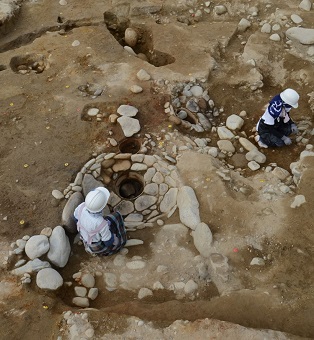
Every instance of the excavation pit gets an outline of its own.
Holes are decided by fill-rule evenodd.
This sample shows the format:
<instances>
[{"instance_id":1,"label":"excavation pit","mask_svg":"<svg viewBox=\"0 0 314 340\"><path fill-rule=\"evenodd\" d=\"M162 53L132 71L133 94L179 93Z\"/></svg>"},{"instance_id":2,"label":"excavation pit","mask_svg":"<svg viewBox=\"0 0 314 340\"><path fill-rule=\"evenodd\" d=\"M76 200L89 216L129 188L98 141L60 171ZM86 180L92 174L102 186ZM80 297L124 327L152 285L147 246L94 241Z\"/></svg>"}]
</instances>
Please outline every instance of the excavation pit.
<instances>
[{"instance_id":1,"label":"excavation pit","mask_svg":"<svg viewBox=\"0 0 314 340\"><path fill-rule=\"evenodd\" d=\"M137 197L141 195L144 189L144 181L143 177L136 173L130 172L128 173L122 174L117 180L115 184L116 193L123 199L129 200L133 200L137 198Z\"/></svg>"},{"instance_id":2,"label":"excavation pit","mask_svg":"<svg viewBox=\"0 0 314 340\"><path fill-rule=\"evenodd\" d=\"M121 153L128 153L135 154L140 151L141 147L141 143L142 144L140 140L135 138L127 138L123 140L122 140L119 145L119 149Z\"/></svg>"},{"instance_id":3,"label":"excavation pit","mask_svg":"<svg viewBox=\"0 0 314 340\"><path fill-rule=\"evenodd\" d=\"M41 73L47 68L48 64L46 59L44 55L40 54L38 54L32 53L34 54L29 54L18 56L13 57L10 62L10 66L13 72L22 74L37 73Z\"/></svg>"}]
</instances>

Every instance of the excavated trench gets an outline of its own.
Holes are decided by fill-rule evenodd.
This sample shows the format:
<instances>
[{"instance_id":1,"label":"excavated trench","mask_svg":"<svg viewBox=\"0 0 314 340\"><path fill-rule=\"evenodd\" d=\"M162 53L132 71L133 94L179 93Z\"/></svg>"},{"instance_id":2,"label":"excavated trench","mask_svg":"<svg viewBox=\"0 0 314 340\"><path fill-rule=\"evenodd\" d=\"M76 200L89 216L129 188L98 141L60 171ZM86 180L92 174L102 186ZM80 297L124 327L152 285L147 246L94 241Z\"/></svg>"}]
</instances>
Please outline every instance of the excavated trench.
<instances>
[{"instance_id":1,"label":"excavated trench","mask_svg":"<svg viewBox=\"0 0 314 340\"><path fill-rule=\"evenodd\" d=\"M178 300L172 292L157 292L154 297L143 301L133 301L138 298L135 293L121 289L114 292L107 292L104 284L98 280L97 285L102 293L91 307L99 308L101 312L134 315L146 320L154 321L157 325L162 326L168 325L178 319L193 320L210 317L237 323L250 327L275 329L305 336L314 336L313 332L309 329L298 329L298 324L303 321L297 316L290 320L289 308L276 310L270 301L254 295L246 297L237 294L220 297L217 289L212 282L200 292L195 301L191 301L187 298ZM174 58L167 54L154 50L151 32L144 26L132 26L128 20L115 26L105 15L105 22L110 32L121 45L125 47L124 34L126 28L133 27L139 32L140 39L134 50L137 54L141 53L145 55L150 63L157 67L166 65L175 62ZM128 172L119 175L113 185L113 190L123 199L132 200L141 195L145 184L142 177L136 173ZM0 46L0 53L29 44L37 38L49 31L57 31L63 28L66 32L76 27L98 25L100 24L87 21L66 22L55 26L44 28L37 32L28 33L10 42ZM31 54L26 56L16 56L11 59L10 66L13 72L26 71L37 73L43 72L47 64L44 56L36 54ZM60 271L66 280L71 281L73 272L80 270L80 262L88 260L89 256L85 252L82 246L73 245L74 255L67 266ZM275 156L267 149L267 158L288 166L291 158L296 158L299 153L299 148L295 148L291 151L287 151ZM141 149L141 141L131 138L127 138L119 144L120 153L128 153L135 154ZM72 307L73 290L69 287L63 289L58 295L64 303ZM154 239L153 235L148 235L146 230L137 230L131 237L143 239L147 245ZM86 106L82 115L82 120L91 120L87 113L88 109L97 106L97 102ZM142 248L141 253L151 254L147 246ZM189 116L185 119L191 123L196 123L195 119ZM129 255L137 255L139 251L131 250ZM0 71L6 70L6 66L0 64ZM102 109L105 104L100 102L98 107ZM260 306L258 311L256 305ZM288 152L289 157L285 157ZM245 311L242 306L246 306Z\"/></svg>"}]
</instances>

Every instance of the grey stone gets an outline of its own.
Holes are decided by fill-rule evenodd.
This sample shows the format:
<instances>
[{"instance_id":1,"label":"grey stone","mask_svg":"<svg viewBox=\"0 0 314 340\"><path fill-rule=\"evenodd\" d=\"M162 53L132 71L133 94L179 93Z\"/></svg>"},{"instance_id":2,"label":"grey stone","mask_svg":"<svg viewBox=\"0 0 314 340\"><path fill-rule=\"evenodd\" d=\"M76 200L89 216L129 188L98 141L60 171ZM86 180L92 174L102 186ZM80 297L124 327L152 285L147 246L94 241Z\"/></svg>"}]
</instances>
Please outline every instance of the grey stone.
<instances>
[{"instance_id":1,"label":"grey stone","mask_svg":"<svg viewBox=\"0 0 314 340\"><path fill-rule=\"evenodd\" d=\"M217 143L218 146L221 151L229 152L233 153L235 152L235 148L232 143L228 140L219 140Z\"/></svg>"},{"instance_id":2,"label":"grey stone","mask_svg":"<svg viewBox=\"0 0 314 340\"><path fill-rule=\"evenodd\" d=\"M30 238L27 242L25 246L25 252L28 257L32 260L39 257L48 252L49 248L49 242L47 236L43 235L35 235Z\"/></svg>"},{"instance_id":3,"label":"grey stone","mask_svg":"<svg viewBox=\"0 0 314 340\"><path fill-rule=\"evenodd\" d=\"M166 183L161 183L159 186L159 195L161 196L166 195L164 194L168 191L169 187Z\"/></svg>"},{"instance_id":4,"label":"grey stone","mask_svg":"<svg viewBox=\"0 0 314 340\"><path fill-rule=\"evenodd\" d=\"M136 213L132 213L128 215L124 220L126 222L142 222L143 220L143 215L141 214Z\"/></svg>"},{"instance_id":5,"label":"grey stone","mask_svg":"<svg viewBox=\"0 0 314 340\"><path fill-rule=\"evenodd\" d=\"M198 288L198 284L194 281L193 280L189 280L185 285L184 288L184 292L187 294L191 294L195 292Z\"/></svg>"},{"instance_id":6,"label":"grey stone","mask_svg":"<svg viewBox=\"0 0 314 340\"><path fill-rule=\"evenodd\" d=\"M244 18L242 18L238 24L238 31L241 32L245 32L251 25L250 21Z\"/></svg>"},{"instance_id":7,"label":"grey stone","mask_svg":"<svg viewBox=\"0 0 314 340\"><path fill-rule=\"evenodd\" d=\"M147 165L142 163L133 163L131 167L131 170L134 171L143 171L147 170Z\"/></svg>"},{"instance_id":8,"label":"grey stone","mask_svg":"<svg viewBox=\"0 0 314 340\"><path fill-rule=\"evenodd\" d=\"M246 156L245 156L248 161L254 161L261 164L266 162L266 156L257 149L253 149L247 153Z\"/></svg>"},{"instance_id":9,"label":"grey stone","mask_svg":"<svg viewBox=\"0 0 314 340\"><path fill-rule=\"evenodd\" d=\"M272 174L278 178L283 181L284 180L291 175L290 174L287 170L286 170L283 168L279 167L275 167L272 171Z\"/></svg>"},{"instance_id":10,"label":"grey stone","mask_svg":"<svg viewBox=\"0 0 314 340\"><path fill-rule=\"evenodd\" d=\"M163 199L160 204L160 211L163 213L168 212L176 205L178 190L177 188L171 188L165 195Z\"/></svg>"},{"instance_id":11,"label":"grey stone","mask_svg":"<svg viewBox=\"0 0 314 340\"><path fill-rule=\"evenodd\" d=\"M75 295L79 297L85 297L87 294L87 288L79 286L75 286L77 287L74 287Z\"/></svg>"},{"instance_id":12,"label":"grey stone","mask_svg":"<svg viewBox=\"0 0 314 340\"><path fill-rule=\"evenodd\" d=\"M147 195L157 196L159 189L158 185L155 183L150 183L146 185L144 189L144 193L149 194Z\"/></svg>"},{"instance_id":13,"label":"grey stone","mask_svg":"<svg viewBox=\"0 0 314 340\"><path fill-rule=\"evenodd\" d=\"M153 296L153 292L150 289L146 288L142 288L139 290L138 297L140 299L142 299L149 296Z\"/></svg>"},{"instance_id":14,"label":"grey stone","mask_svg":"<svg viewBox=\"0 0 314 340\"><path fill-rule=\"evenodd\" d=\"M106 286L110 287L112 288L117 286L117 278L115 274L111 273L104 273L104 279Z\"/></svg>"},{"instance_id":15,"label":"grey stone","mask_svg":"<svg viewBox=\"0 0 314 340\"><path fill-rule=\"evenodd\" d=\"M310 28L294 27L287 29L286 34L287 38L291 39L292 40L296 40L302 44L307 45L313 45L314 43L314 29Z\"/></svg>"},{"instance_id":16,"label":"grey stone","mask_svg":"<svg viewBox=\"0 0 314 340\"><path fill-rule=\"evenodd\" d=\"M23 275L26 273L30 273L37 272L42 269L51 267L50 263L46 261L41 261L41 260L37 258L33 259L35 260L29 261L23 266L13 270L10 272L14 275L18 275L17 276Z\"/></svg>"},{"instance_id":17,"label":"grey stone","mask_svg":"<svg viewBox=\"0 0 314 340\"><path fill-rule=\"evenodd\" d=\"M62 214L62 219L61 223L65 230L71 233L77 233L77 227L76 222L74 218L74 211L78 205L82 203L84 199L83 195L79 192L75 192L75 193L71 195L64 208Z\"/></svg>"},{"instance_id":18,"label":"grey stone","mask_svg":"<svg viewBox=\"0 0 314 340\"><path fill-rule=\"evenodd\" d=\"M40 233L40 235L44 235L48 237L50 237L52 233L52 228L48 227L47 227L43 229L42 230Z\"/></svg>"},{"instance_id":19,"label":"grey stone","mask_svg":"<svg viewBox=\"0 0 314 340\"><path fill-rule=\"evenodd\" d=\"M27 241L22 239L18 239L16 242L16 244L19 248L24 250L26 245Z\"/></svg>"},{"instance_id":20,"label":"grey stone","mask_svg":"<svg viewBox=\"0 0 314 340\"><path fill-rule=\"evenodd\" d=\"M180 220L182 223L193 230L195 230L196 226L200 223L199 207L199 203L197 199L194 190L188 186L184 186L179 189L177 197L177 202L179 210Z\"/></svg>"},{"instance_id":21,"label":"grey stone","mask_svg":"<svg viewBox=\"0 0 314 340\"><path fill-rule=\"evenodd\" d=\"M146 265L147 264L143 261L139 260L135 260L133 261L127 262L126 265L127 268L132 270L136 270L143 269Z\"/></svg>"},{"instance_id":22,"label":"grey stone","mask_svg":"<svg viewBox=\"0 0 314 340\"><path fill-rule=\"evenodd\" d=\"M58 200L60 200L64 198L64 196L62 192L58 190L53 190L52 192L52 196Z\"/></svg>"},{"instance_id":23,"label":"grey stone","mask_svg":"<svg viewBox=\"0 0 314 340\"><path fill-rule=\"evenodd\" d=\"M208 258L210 255L212 251L211 245L213 240L211 231L207 224L200 222L196 227L194 231L192 231L193 241L194 239L194 244L196 248L200 253L203 257Z\"/></svg>"},{"instance_id":24,"label":"grey stone","mask_svg":"<svg viewBox=\"0 0 314 340\"><path fill-rule=\"evenodd\" d=\"M144 175L144 179L145 183L149 183L151 182L153 178L156 173L156 169L154 168L148 168L148 169Z\"/></svg>"},{"instance_id":25,"label":"grey stone","mask_svg":"<svg viewBox=\"0 0 314 340\"><path fill-rule=\"evenodd\" d=\"M129 214L134 212L134 206L133 202L129 201L123 200L116 206L116 210L120 212L121 214L121 215L125 216Z\"/></svg>"},{"instance_id":26,"label":"grey stone","mask_svg":"<svg viewBox=\"0 0 314 340\"><path fill-rule=\"evenodd\" d=\"M143 162L149 167L151 167L156 161L155 157L150 155L145 155L144 158Z\"/></svg>"},{"instance_id":27,"label":"grey stone","mask_svg":"<svg viewBox=\"0 0 314 340\"><path fill-rule=\"evenodd\" d=\"M240 130L242 127L244 123L244 121L240 116L233 114L229 116L226 121L226 127L231 130Z\"/></svg>"},{"instance_id":28,"label":"grey stone","mask_svg":"<svg viewBox=\"0 0 314 340\"><path fill-rule=\"evenodd\" d=\"M306 11L310 11L312 6L312 2L309 0L302 0L300 4L299 3L299 8L304 10Z\"/></svg>"},{"instance_id":29,"label":"grey stone","mask_svg":"<svg viewBox=\"0 0 314 340\"><path fill-rule=\"evenodd\" d=\"M90 288L88 294L88 298L92 300L95 300L97 297L99 293L98 288Z\"/></svg>"},{"instance_id":30,"label":"grey stone","mask_svg":"<svg viewBox=\"0 0 314 340\"><path fill-rule=\"evenodd\" d=\"M234 138L235 136L227 127L223 126L217 128L217 132L220 139L225 139L229 140Z\"/></svg>"},{"instance_id":31,"label":"grey stone","mask_svg":"<svg viewBox=\"0 0 314 340\"><path fill-rule=\"evenodd\" d=\"M214 7L214 10L215 14L220 15L227 13L227 9L226 6L222 5L218 5Z\"/></svg>"},{"instance_id":32,"label":"grey stone","mask_svg":"<svg viewBox=\"0 0 314 340\"><path fill-rule=\"evenodd\" d=\"M193 96L198 97L202 96L203 92L203 90L201 86L192 86L190 89L191 92Z\"/></svg>"},{"instance_id":33,"label":"grey stone","mask_svg":"<svg viewBox=\"0 0 314 340\"><path fill-rule=\"evenodd\" d=\"M248 163L248 167L253 171L257 171L256 170L260 169L260 165L256 162L255 161L251 161Z\"/></svg>"},{"instance_id":34,"label":"grey stone","mask_svg":"<svg viewBox=\"0 0 314 340\"><path fill-rule=\"evenodd\" d=\"M103 183L95 179L92 175L88 174L85 174L83 178L82 184L83 194L86 197L87 194L98 187L104 187Z\"/></svg>"},{"instance_id":35,"label":"grey stone","mask_svg":"<svg viewBox=\"0 0 314 340\"><path fill-rule=\"evenodd\" d=\"M143 154L132 154L131 157L132 162L138 163L142 163L145 157L145 155ZM153 157L152 155L151 157Z\"/></svg>"},{"instance_id":36,"label":"grey stone","mask_svg":"<svg viewBox=\"0 0 314 340\"><path fill-rule=\"evenodd\" d=\"M50 246L49 253L48 251L47 257L51 263L58 267L63 268L67 263L70 255L71 249L70 243L68 238L63 227L59 226L58 226L53 229L52 234L49 240Z\"/></svg>"},{"instance_id":37,"label":"grey stone","mask_svg":"<svg viewBox=\"0 0 314 340\"><path fill-rule=\"evenodd\" d=\"M133 93L137 94L143 92L143 88L137 85L133 85L130 87L130 91Z\"/></svg>"},{"instance_id":38,"label":"grey stone","mask_svg":"<svg viewBox=\"0 0 314 340\"><path fill-rule=\"evenodd\" d=\"M199 112L198 111L197 116L201 125L204 129L205 131L209 131L212 127L212 125L205 115Z\"/></svg>"},{"instance_id":39,"label":"grey stone","mask_svg":"<svg viewBox=\"0 0 314 340\"><path fill-rule=\"evenodd\" d=\"M295 24L299 24L303 22L303 20L299 15L293 14L291 15L291 19Z\"/></svg>"},{"instance_id":40,"label":"grey stone","mask_svg":"<svg viewBox=\"0 0 314 340\"><path fill-rule=\"evenodd\" d=\"M164 178L162 174L160 172L156 172L152 179L153 182L159 184L163 183L164 182Z\"/></svg>"},{"instance_id":41,"label":"grey stone","mask_svg":"<svg viewBox=\"0 0 314 340\"><path fill-rule=\"evenodd\" d=\"M298 195L296 196L295 196L294 200L290 206L291 208L295 208L299 207L303 204L306 203L306 200L304 195Z\"/></svg>"},{"instance_id":42,"label":"grey stone","mask_svg":"<svg viewBox=\"0 0 314 340\"><path fill-rule=\"evenodd\" d=\"M276 34L273 34L268 38L273 41L277 41L277 42L281 40L281 38L279 34L275 33Z\"/></svg>"},{"instance_id":43,"label":"grey stone","mask_svg":"<svg viewBox=\"0 0 314 340\"><path fill-rule=\"evenodd\" d=\"M85 308L89 307L89 299L84 297L75 297L72 299L72 303L77 306L80 307Z\"/></svg>"},{"instance_id":44,"label":"grey stone","mask_svg":"<svg viewBox=\"0 0 314 340\"><path fill-rule=\"evenodd\" d=\"M226 282L229 280L229 273L228 258L225 256L221 254L217 253L212 253L210 256L210 262L215 274L223 281Z\"/></svg>"},{"instance_id":45,"label":"grey stone","mask_svg":"<svg viewBox=\"0 0 314 340\"><path fill-rule=\"evenodd\" d=\"M97 108L91 108L87 111L87 115L92 117L97 115L99 113L99 109Z\"/></svg>"},{"instance_id":46,"label":"grey stone","mask_svg":"<svg viewBox=\"0 0 314 340\"><path fill-rule=\"evenodd\" d=\"M137 239L128 239L125 245L125 247L129 247L139 245L141 245L145 243L141 240Z\"/></svg>"},{"instance_id":47,"label":"grey stone","mask_svg":"<svg viewBox=\"0 0 314 340\"><path fill-rule=\"evenodd\" d=\"M138 34L136 30L130 27L125 30L124 39L126 44L132 47L135 47L137 43L138 39Z\"/></svg>"},{"instance_id":48,"label":"grey stone","mask_svg":"<svg viewBox=\"0 0 314 340\"><path fill-rule=\"evenodd\" d=\"M142 81L147 81L151 79L151 76L143 69L141 69L137 74L137 78Z\"/></svg>"},{"instance_id":49,"label":"grey stone","mask_svg":"<svg viewBox=\"0 0 314 340\"><path fill-rule=\"evenodd\" d=\"M124 134L125 137L130 137L139 132L141 128L140 125L139 121L136 119L125 116L124 116L117 118L117 121L120 125Z\"/></svg>"},{"instance_id":50,"label":"grey stone","mask_svg":"<svg viewBox=\"0 0 314 340\"><path fill-rule=\"evenodd\" d=\"M268 23L266 23L262 26L261 31L263 33L267 33L267 34L271 33L271 25Z\"/></svg>"},{"instance_id":51,"label":"grey stone","mask_svg":"<svg viewBox=\"0 0 314 340\"><path fill-rule=\"evenodd\" d=\"M110 191L110 196L108 201L108 205L112 206L113 207L117 205L121 200L121 198L116 194L112 191L111 193Z\"/></svg>"},{"instance_id":52,"label":"grey stone","mask_svg":"<svg viewBox=\"0 0 314 340\"><path fill-rule=\"evenodd\" d=\"M132 162L131 164L130 160L125 159L123 160L117 160L115 164L112 166L112 170L115 172L121 172L126 171L131 168Z\"/></svg>"},{"instance_id":53,"label":"grey stone","mask_svg":"<svg viewBox=\"0 0 314 340\"><path fill-rule=\"evenodd\" d=\"M190 99L186 104L186 108L190 111L195 113L199 111L200 109L198 105L194 99Z\"/></svg>"},{"instance_id":54,"label":"grey stone","mask_svg":"<svg viewBox=\"0 0 314 340\"><path fill-rule=\"evenodd\" d=\"M257 149L257 146L256 146L247 139L242 137L240 137L239 140L240 144L248 151L250 151L254 149Z\"/></svg>"},{"instance_id":55,"label":"grey stone","mask_svg":"<svg viewBox=\"0 0 314 340\"><path fill-rule=\"evenodd\" d=\"M81 284L87 288L91 288L95 286L95 279L93 275L89 273L84 273L81 277Z\"/></svg>"},{"instance_id":56,"label":"grey stone","mask_svg":"<svg viewBox=\"0 0 314 340\"><path fill-rule=\"evenodd\" d=\"M148 195L143 195L139 197L135 200L134 206L137 211L142 211L152 206L153 205L157 202L157 197Z\"/></svg>"},{"instance_id":57,"label":"grey stone","mask_svg":"<svg viewBox=\"0 0 314 340\"><path fill-rule=\"evenodd\" d=\"M63 279L61 275L55 270L51 268L45 268L40 270L37 274L36 279L36 283L39 288L43 289L52 290L56 290L62 286L63 284Z\"/></svg>"},{"instance_id":58,"label":"grey stone","mask_svg":"<svg viewBox=\"0 0 314 340\"><path fill-rule=\"evenodd\" d=\"M263 258L255 257L251 260L250 265L253 266L253 265L264 266L265 264L265 262Z\"/></svg>"},{"instance_id":59,"label":"grey stone","mask_svg":"<svg viewBox=\"0 0 314 340\"><path fill-rule=\"evenodd\" d=\"M138 109L136 107L129 105L120 105L118 109L117 110L117 114L118 112L121 116L134 117L138 113Z\"/></svg>"}]
</instances>

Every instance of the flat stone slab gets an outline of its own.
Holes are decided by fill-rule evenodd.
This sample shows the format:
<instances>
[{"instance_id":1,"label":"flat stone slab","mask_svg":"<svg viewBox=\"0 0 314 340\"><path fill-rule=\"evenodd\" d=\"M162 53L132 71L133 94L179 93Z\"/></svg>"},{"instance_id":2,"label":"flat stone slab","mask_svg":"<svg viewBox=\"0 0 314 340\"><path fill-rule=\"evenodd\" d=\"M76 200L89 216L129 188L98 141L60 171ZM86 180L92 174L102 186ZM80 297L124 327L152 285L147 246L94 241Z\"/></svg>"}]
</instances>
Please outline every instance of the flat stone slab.
<instances>
[{"instance_id":1,"label":"flat stone slab","mask_svg":"<svg viewBox=\"0 0 314 340\"><path fill-rule=\"evenodd\" d=\"M286 36L290 39L292 40L296 40L300 43L304 45L310 45L314 44L314 29L298 27L291 27L293 28L289 28L286 32Z\"/></svg>"}]
</instances>

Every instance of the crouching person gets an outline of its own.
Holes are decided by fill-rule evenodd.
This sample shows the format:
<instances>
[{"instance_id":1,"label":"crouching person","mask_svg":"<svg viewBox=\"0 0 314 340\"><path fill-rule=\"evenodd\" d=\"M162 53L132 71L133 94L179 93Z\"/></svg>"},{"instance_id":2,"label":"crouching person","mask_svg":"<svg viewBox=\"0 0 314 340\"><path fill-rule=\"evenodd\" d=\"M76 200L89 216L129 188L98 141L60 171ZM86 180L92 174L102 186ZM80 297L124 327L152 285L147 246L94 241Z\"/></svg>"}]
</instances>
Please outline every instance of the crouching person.
<instances>
[{"instance_id":1,"label":"crouching person","mask_svg":"<svg viewBox=\"0 0 314 340\"><path fill-rule=\"evenodd\" d=\"M103 210L107 204L110 194L106 188L102 187L98 187L86 195L85 202L81 203L74 211L74 216L77 221L77 229L84 244L85 248L88 253L101 256L108 256L117 253L125 244L127 240L126 231L123 219L120 213L118 212L113 213L103 217Z\"/></svg>"},{"instance_id":2,"label":"crouching person","mask_svg":"<svg viewBox=\"0 0 314 340\"><path fill-rule=\"evenodd\" d=\"M271 147L281 147L285 145L290 145L292 142L288 136L293 133L299 133L296 125L290 117L290 112L291 108L298 108L299 95L294 89L286 89L271 100L265 112L257 124L258 135L256 139L260 147L266 148Z\"/></svg>"}]
</instances>

